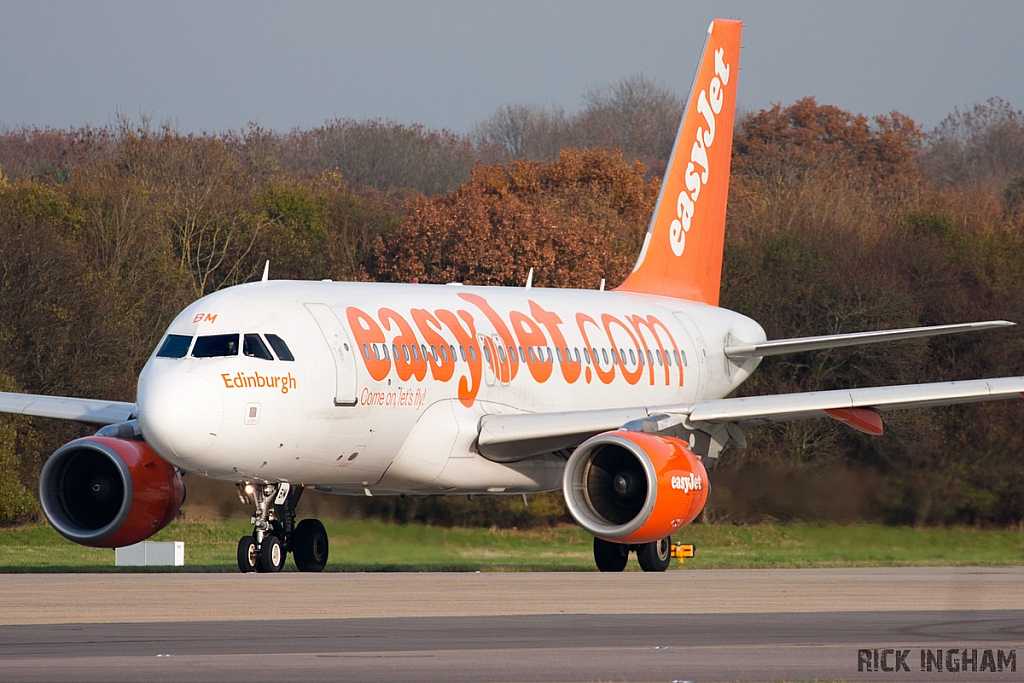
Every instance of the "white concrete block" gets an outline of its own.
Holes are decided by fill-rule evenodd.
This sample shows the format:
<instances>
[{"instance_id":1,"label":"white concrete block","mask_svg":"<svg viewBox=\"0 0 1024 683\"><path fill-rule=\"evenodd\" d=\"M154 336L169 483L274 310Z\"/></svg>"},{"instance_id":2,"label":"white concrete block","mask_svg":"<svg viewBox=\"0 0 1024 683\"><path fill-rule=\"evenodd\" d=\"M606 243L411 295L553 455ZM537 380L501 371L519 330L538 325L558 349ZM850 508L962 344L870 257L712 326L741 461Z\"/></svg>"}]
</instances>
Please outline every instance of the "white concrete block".
<instances>
[{"instance_id":1,"label":"white concrete block","mask_svg":"<svg viewBox=\"0 0 1024 683\"><path fill-rule=\"evenodd\" d=\"M115 549L115 566L184 566L184 542L155 542L145 541L134 545Z\"/></svg>"}]
</instances>

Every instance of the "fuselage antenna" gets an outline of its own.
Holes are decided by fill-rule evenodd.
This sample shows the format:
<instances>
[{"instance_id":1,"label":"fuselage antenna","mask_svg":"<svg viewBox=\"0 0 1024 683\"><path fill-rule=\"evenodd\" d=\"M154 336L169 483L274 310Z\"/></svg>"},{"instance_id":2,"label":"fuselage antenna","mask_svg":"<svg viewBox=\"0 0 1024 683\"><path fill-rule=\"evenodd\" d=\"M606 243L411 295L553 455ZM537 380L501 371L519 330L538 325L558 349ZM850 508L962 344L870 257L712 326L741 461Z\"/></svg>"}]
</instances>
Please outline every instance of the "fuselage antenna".
<instances>
[{"instance_id":1,"label":"fuselage antenna","mask_svg":"<svg viewBox=\"0 0 1024 683\"><path fill-rule=\"evenodd\" d=\"M532 282L534 270L531 266L528 276L525 287L525 289L530 289L532 286Z\"/></svg>"},{"instance_id":2,"label":"fuselage antenna","mask_svg":"<svg viewBox=\"0 0 1024 683\"><path fill-rule=\"evenodd\" d=\"M600 283L599 290L604 292L605 288L605 278L601 278Z\"/></svg>"},{"instance_id":3,"label":"fuselage antenna","mask_svg":"<svg viewBox=\"0 0 1024 683\"><path fill-rule=\"evenodd\" d=\"M267 282L269 278L269 258L265 264L261 281L263 282Z\"/></svg>"}]
</instances>

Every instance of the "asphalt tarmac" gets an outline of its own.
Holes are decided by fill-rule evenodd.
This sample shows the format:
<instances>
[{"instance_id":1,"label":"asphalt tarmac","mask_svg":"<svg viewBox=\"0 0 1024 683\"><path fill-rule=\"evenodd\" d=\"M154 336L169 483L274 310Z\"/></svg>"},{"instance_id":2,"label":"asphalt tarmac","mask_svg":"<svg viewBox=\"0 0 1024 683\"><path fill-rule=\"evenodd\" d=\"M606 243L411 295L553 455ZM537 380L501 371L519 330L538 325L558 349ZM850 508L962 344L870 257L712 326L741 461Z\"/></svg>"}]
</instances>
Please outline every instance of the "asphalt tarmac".
<instances>
[{"instance_id":1,"label":"asphalt tarmac","mask_svg":"<svg viewBox=\"0 0 1024 683\"><path fill-rule=\"evenodd\" d=\"M233 575L186 574L0 575L0 681L392 681L699 681L844 679L849 680L1024 680L1024 568L902 568L889 569L674 571L663 574L409 574Z\"/></svg>"}]
</instances>

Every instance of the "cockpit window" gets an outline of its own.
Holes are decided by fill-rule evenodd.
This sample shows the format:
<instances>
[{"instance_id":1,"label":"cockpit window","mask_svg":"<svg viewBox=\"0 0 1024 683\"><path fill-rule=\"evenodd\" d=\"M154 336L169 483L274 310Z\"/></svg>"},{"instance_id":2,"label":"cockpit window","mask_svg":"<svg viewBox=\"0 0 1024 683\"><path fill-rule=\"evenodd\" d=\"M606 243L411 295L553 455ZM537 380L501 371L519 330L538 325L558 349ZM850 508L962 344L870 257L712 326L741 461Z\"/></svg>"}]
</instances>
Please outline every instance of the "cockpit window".
<instances>
[{"instance_id":1,"label":"cockpit window","mask_svg":"<svg viewBox=\"0 0 1024 683\"><path fill-rule=\"evenodd\" d=\"M192 351L192 356L199 358L234 356L238 356L239 334L224 334L222 335L199 336L197 339Z\"/></svg>"},{"instance_id":2,"label":"cockpit window","mask_svg":"<svg viewBox=\"0 0 1024 683\"><path fill-rule=\"evenodd\" d=\"M187 336L170 334L165 340L157 352L156 356L162 358L181 358L185 357L187 353L193 337Z\"/></svg>"},{"instance_id":3,"label":"cockpit window","mask_svg":"<svg viewBox=\"0 0 1024 683\"><path fill-rule=\"evenodd\" d=\"M286 343L278 336L274 334L265 334L266 339L270 344L277 356L282 361L294 361L294 357L290 351Z\"/></svg>"},{"instance_id":4,"label":"cockpit window","mask_svg":"<svg viewBox=\"0 0 1024 683\"><path fill-rule=\"evenodd\" d=\"M258 334L249 334L244 334L243 341L243 354L246 356L254 357L266 360L275 360Z\"/></svg>"}]
</instances>

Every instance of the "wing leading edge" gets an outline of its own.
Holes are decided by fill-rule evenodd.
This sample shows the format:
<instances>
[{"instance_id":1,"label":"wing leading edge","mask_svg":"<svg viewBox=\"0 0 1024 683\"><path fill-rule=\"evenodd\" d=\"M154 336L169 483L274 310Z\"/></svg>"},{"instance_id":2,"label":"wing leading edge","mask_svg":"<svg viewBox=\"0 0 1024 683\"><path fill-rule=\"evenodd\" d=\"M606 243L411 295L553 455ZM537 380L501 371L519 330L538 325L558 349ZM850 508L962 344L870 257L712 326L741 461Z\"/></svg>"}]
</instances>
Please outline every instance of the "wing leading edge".
<instances>
[{"instance_id":1,"label":"wing leading edge","mask_svg":"<svg viewBox=\"0 0 1024 683\"><path fill-rule=\"evenodd\" d=\"M102 426L127 421L135 412L137 406L133 403L90 399L0 392L0 412L42 417L72 420L88 424Z\"/></svg>"}]
</instances>

